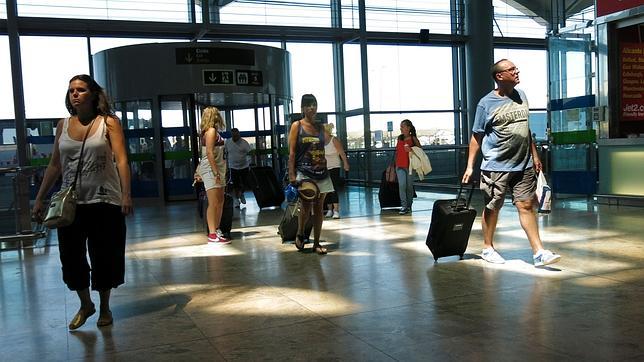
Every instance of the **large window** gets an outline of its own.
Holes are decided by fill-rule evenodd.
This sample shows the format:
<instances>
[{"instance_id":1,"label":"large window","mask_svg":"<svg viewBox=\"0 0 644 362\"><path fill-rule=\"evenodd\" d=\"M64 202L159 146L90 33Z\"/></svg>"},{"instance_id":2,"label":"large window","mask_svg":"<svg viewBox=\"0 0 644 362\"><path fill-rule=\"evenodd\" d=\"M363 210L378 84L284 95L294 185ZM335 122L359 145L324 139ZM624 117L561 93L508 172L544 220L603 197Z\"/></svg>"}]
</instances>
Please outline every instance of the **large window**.
<instances>
[{"instance_id":1,"label":"large window","mask_svg":"<svg viewBox=\"0 0 644 362\"><path fill-rule=\"evenodd\" d=\"M6 5L6 1L0 1L0 19L5 19L7 18Z\"/></svg>"},{"instance_id":2,"label":"large window","mask_svg":"<svg viewBox=\"0 0 644 362\"><path fill-rule=\"evenodd\" d=\"M3 94L0 98L0 119L11 119L15 118L13 99L12 78L9 51L8 36L0 36L0 94Z\"/></svg>"},{"instance_id":3,"label":"large window","mask_svg":"<svg viewBox=\"0 0 644 362\"><path fill-rule=\"evenodd\" d=\"M346 117L347 144L348 149L358 149L365 148L364 135L364 118L361 114L358 116Z\"/></svg>"},{"instance_id":4,"label":"large window","mask_svg":"<svg viewBox=\"0 0 644 362\"><path fill-rule=\"evenodd\" d=\"M18 0L18 15L26 17L43 17L66 18L124 20L153 21L182 22L189 22L190 16L189 1L172 0L74 0Z\"/></svg>"},{"instance_id":5,"label":"large window","mask_svg":"<svg viewBox=\"0 0 644 362\"><path fill-rule=\"evenodd\" d=\"M503 37L518 37L541 38L545 38L547 29L546 25L546 21L541 18L526 8L520 7L515 8L509 5L505 1L499 0L493 0L494 14L494 36Z\"/></svg>"},{"instance_id":6,"label":"large window","mask_svg":"<svg viewBox=\"0 0 644 362\"><path fill-rule=\"evenodd\" d=\"M318 112L335 112L334 81L332 58L332 48L330 44L292 43L287 43L287 50L291 55L291 66L294 112L300 112L300 101L303 94L314 94L318 102Z\"/></svg>"},{"instance_id":7,"label":"large window","mask_svg":"<svg viewBox=\"0 0 644 362\"><path fill-rule=\"evenodd\" d=\"M450 0L365 0L366 12L366 26L368 31L405 32L410 32L417 33L421 29L428 29L432 33L451 34Z\"/></svg>"},{"instance_id":8,"label":"large window","mask_svg":"<svg viewBox=\"0 0 644 362\"><path fill-rule=\"evenodd\" d=\"M76 74L88 74L89 70L86 38L60 37L40 37L24 36L20 38L25 99L26 118L56 118L68 115L64 100L69 81Z\"/></svg>"},{"instance_id":9,"label":"large window","mask_svg":"<svg viewBox=\"0 0 644 362\"><path fill-rule=\"evenodd\" d=\"M325 27L331 27L330 4L330 0L274 0L270 1L260 0L233 1L220 9L220 23L226 24L267 25L294 26Z\"/></svg>"},{"instance_id":10,"label":"large window","mask_svg":"<svg viewBox=\"0 0 644 362\"><path fill-rule=\"evenodd\" d=\"M494 56L496 61L505 58L513 62L520 69L520 83L517 88L522 89L526 93L529 103L531 109L545 109L547 105L547 92L548 86L547 81L548 77L547 70L547 52L543 50L500 49L495 49Z\"/></svg>"},{"instance_id":11,"label":"large window","mask_svg":"<svg viewBox=\"0 0 644 362\"><path fill-rule=\"evenodd\" d=\"M452 56L450 47L369 45L368 50L369 84L370 104L370 111L450 110L454 108L453 103Z\"/></svg>"},{"instance_id":12,"label":"large window","mask_svg":"<svg viewBox=\"0 0 644 362\"><path fill-rule=\"evenodd\" d=\"M360 46L356 44L346 44L343 46L344 60L345 94L345 105L347 110L357 109L363 107L362 80L362 72L361 63Z\"/></svg>"}]
</instances>

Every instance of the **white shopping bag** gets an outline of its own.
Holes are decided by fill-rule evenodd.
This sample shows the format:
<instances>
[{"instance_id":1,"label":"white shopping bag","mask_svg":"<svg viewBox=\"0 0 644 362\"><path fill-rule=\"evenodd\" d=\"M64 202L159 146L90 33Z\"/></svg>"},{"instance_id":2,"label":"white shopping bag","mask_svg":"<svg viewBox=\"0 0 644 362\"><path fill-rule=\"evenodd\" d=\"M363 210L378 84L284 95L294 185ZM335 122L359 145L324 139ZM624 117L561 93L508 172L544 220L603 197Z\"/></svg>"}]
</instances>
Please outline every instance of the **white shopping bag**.
<instances>
[{"instance_id":1,"label":"white shopping bag","mask_svg":"<svg viewBox=\"0 0 644 362\"><path fill-rule=\"evenodd\" d=\"M537 182L536 195L538 203L538 213L551 213L551 196L552 192L551 188L547 183L546 178L541 170L538 174Z\"/></svg>"}]
</instances>

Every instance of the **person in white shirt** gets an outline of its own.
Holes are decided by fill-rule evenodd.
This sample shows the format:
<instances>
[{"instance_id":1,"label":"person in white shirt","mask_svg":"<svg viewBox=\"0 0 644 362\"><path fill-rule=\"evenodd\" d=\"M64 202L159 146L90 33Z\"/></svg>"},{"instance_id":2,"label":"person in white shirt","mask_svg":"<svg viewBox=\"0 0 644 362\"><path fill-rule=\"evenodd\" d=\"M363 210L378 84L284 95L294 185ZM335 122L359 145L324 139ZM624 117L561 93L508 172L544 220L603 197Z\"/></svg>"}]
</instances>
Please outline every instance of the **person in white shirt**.
<instances>
[{"instance_id":1,"label":"person in white shirt","mask_svg":"<svg viewBox=\"0 0 644 362\"><path fill-rule=\"evenodd\" d=\"M346 173L349 171L349 164L341 143L334 135L325 146L325 155L327 162L327 166L335 191L328 194L325 200L328 210L325 217L331 217L335 219L339 219L340 215L339 200L337 192L340 186L340 169L342 165ZM332 134L334 126L331 122L324 127L329 134Z\"/></svg>"},{"instance_id":2,"label":"person in white shirt","mask_svg":"<svg viewBox=\"0 0 644 362\"><path fill-rule=\"evenodd\" d=\"M240 136L240 131L236 128L231 128L231 138L225 141L225 148L227 156L228 166L230 170L232 184L235 200L235 204L238 208L242 204L246 204L246 200L244 194L245 189L248 185L249 169L249 163L248 154L251 149L249 143Z\"/></svg>"}]
</instances>

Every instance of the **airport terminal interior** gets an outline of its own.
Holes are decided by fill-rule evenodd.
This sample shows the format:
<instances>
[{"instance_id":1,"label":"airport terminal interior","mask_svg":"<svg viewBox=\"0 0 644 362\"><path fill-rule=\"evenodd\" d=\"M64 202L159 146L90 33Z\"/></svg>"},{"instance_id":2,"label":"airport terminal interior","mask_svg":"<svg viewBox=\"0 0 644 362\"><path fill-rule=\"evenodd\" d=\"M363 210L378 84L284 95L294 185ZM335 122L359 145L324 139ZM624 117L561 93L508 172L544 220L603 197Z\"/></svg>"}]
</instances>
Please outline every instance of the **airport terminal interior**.
<instances>
[{"instance_id":1,"label":"airport terminal interior","mask_svg":"<svg viewBox=\"0 0 644 362\"><path fill-rule=\"evenodd\" d=\"M218 361L303 360L391 361L644 360L644 182L644 99L641 85L644 81L644 0L230 0L86 1L0 0L0 361ZM63 284L57 230L45 228L31 219L31 208L52 155L57 121L69 114L62 97L73 74L90 74L109 93L115 113L123 126L135 209L127 218L125 283L111 292L112 325L98 326L98 311L76 330L67 328L80 306L79 298ZM426 243L436 201L456 199L467 160L473 121L479 99L494 88L489 65L504 57L514 62L530 106L530 130L552 192L552 211L536 215L544 246L562 256L558 263L537 268L518 214L509 196L501 209L494 244L507 263L497 265L481 259L483 194L474 186L470 206L477 212L465 254L434 259ZM328 254L319 256L308 242L303 251L276 233L288 205L282 194L288 160L287 132L292 121L302 118L300 98L313 93L318 99L317 122L335 125L332 131L346 151L350 170L342 173L339 218L325 218L320 239ZM194 186L193 173L199 161L201 113L206 106L218 106L226 124L225 139L235 127L250 145L251 170L268 170L268 175L247 184L244 204L234 201L230 245L208 242L202 198ZM396 142L403 119L413 120L422 149L431 161L433 172L415 179L412 211L404 214L382 202L387 166L393 162ZM261 205L266 183L278 185L276 205ZM98 310L99 295L95 290L90 294Z\"/></svg>"}]
</instances>

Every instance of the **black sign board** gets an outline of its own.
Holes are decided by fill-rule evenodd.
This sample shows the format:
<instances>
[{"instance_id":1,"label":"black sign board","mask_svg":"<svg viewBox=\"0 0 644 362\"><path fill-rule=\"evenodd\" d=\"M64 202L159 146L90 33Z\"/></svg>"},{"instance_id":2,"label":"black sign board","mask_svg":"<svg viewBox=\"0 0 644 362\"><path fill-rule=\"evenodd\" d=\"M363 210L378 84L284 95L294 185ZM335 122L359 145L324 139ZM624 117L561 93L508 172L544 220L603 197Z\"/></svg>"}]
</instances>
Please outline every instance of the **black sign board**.
<instances>
[{"instance_id":1,"label":"black sign board","mask_svg":"<svg viewBox=\"0 0 644 362\"><path fill-rule=\"evenodd\" d=\"M263 86L263 77L261 71L243 70L203 70L203 84L207 86L210 85L227 85L250 86Z\"/></svg>"},{"instance_id":2,"label":"black sign board","mask_svg":"<svg viewBox=\"0 0 644 362\"><path fill-rule=\"evenodd\" d=\"M260 71L240 70L236 70L236 84L240 86L263 86L263 81L262 72Z\"/></svg>"},{"instance_id":3,"label":"black sign board","mask_svg":"<svg viewBox=\"0 0 644 362\"><path fill-rule=\"evenodd\" d=\"M176 64L214 64L237 65L242 65L251 66L255 65L255 55L253 49L224 48L203 47L191 47L187 48L179 48L175 49L176 60Z\"/></svg>"},{"instance_id":4,"label":"black sign board","mask_svg":"<svg viewBox=\"0 0 644 362\"><path fill-rule=\"evenodd\" d=\"M234 72L231 70L203 70L203 85L234 85Z\"/></svg>"}]
</instances>

